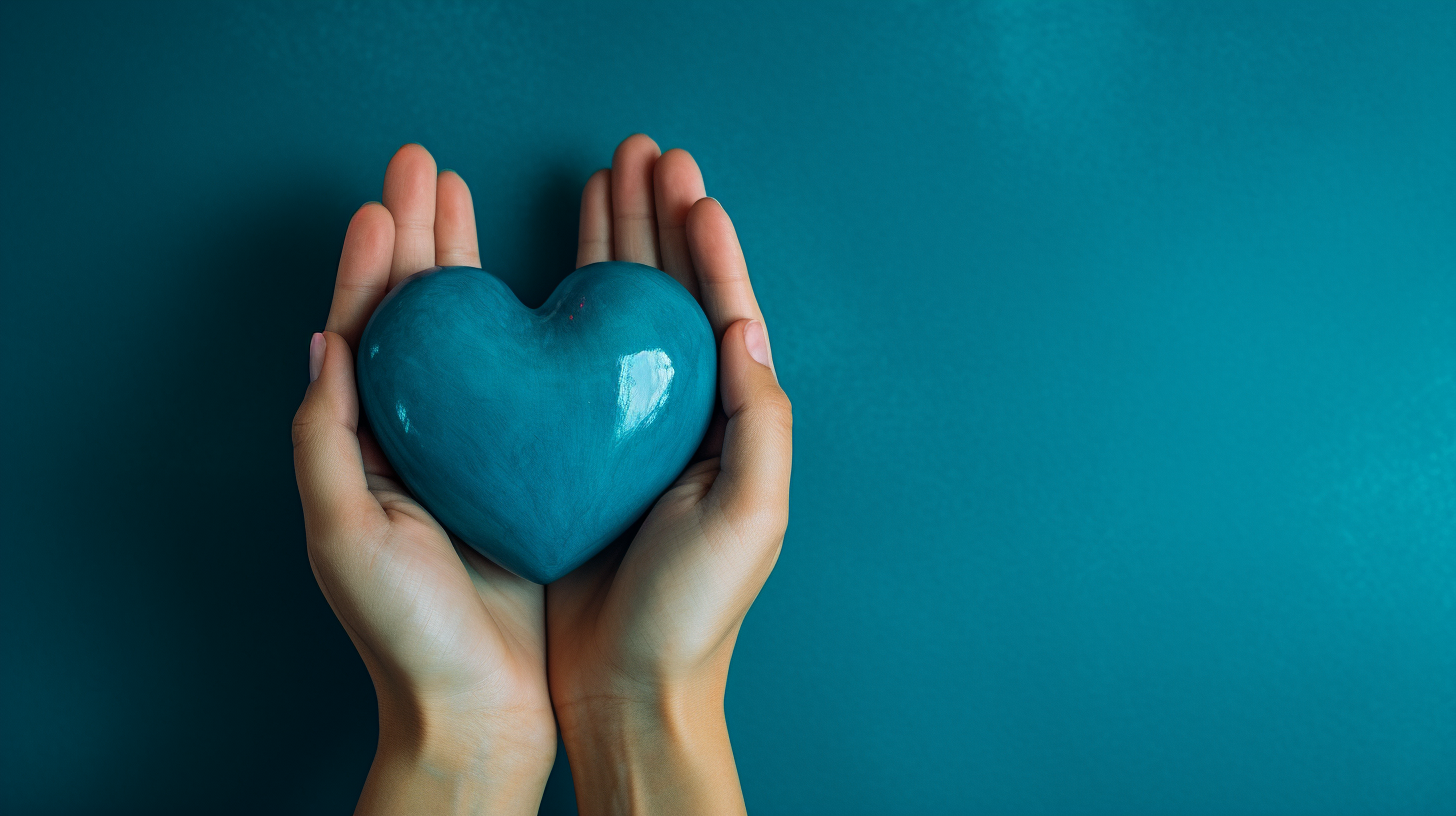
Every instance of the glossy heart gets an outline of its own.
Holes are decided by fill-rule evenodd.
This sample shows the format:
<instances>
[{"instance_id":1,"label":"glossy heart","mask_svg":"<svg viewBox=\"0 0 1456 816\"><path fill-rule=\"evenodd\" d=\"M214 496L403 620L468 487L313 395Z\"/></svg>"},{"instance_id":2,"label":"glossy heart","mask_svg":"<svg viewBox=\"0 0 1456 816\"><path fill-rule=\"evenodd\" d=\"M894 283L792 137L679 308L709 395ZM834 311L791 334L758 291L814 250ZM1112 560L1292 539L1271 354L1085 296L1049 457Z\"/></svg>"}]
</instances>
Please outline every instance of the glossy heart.
<instances>
[{"instance_id":1,"label":"glossy heart","mask_svg":"<svg viewBox=\"0 0 1456 816\"><path fill-rule=\"evenodd\" d=\"M699 305L681 285L659 270L633 263L609 262L585 266L568 276L540 309L527 310L501 280L477 268L455 267L423 271L394 288L369 319L356 361L362 408L383 451L406 486L440 523L471 547L515 573L538 583L551 582L578 566L625 531L680 474L704 436L715 397L716 351L713 333Z\"/></svg>"}]
</instances>

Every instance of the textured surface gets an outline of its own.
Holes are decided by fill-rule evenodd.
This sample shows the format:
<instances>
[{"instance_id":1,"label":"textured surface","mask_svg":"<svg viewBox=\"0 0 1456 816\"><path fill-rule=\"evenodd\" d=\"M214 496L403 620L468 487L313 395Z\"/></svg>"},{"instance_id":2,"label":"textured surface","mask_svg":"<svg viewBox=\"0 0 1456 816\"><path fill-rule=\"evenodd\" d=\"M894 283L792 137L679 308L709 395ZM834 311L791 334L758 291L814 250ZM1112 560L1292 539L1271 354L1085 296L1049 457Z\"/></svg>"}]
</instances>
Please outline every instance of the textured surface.
<instances>
[{"instance_id":1,"label":"textured surface","mask_svg":"<svg viewBox=\"0 0 1456 816\"><path fill-rule=\"evenodd\" d=\"M962 3L298 3L0 6L1 197L0 434L0 812L348 813L373 753L375 704L362 664L316 588L306 560L286 427L305 385L308 335L322 328L344 228L401 142L418 139L473 186L484 254L532 307L572 269L579 187L632 130L693 151L740 232L796 422L791 522L782 557L740 633L726 700L738 766L754 814L1446 814L1456 809L1456 227L1456 3L975 0ZM556 776L544 810L569 813L569 788Z\"/></svg>"},{"instance_id":2,"label":"textured surface","mask_svg":"<svg viewBox=\"0 0 1456 816\"><path fill-rule=\"evenodd\" d=\"M447 529L497 563L540 584L555 581L623 533L678 476L701 441L715 403L716 343L705 315L689 293L666 273L636 264L602 263L585 266L566 278L541 308L528 311L500 279L482 270L458 267L420 273L393 289L368 322L357 357L361 405L383 450L411 491Z\"/></svg>"}]
</instances>

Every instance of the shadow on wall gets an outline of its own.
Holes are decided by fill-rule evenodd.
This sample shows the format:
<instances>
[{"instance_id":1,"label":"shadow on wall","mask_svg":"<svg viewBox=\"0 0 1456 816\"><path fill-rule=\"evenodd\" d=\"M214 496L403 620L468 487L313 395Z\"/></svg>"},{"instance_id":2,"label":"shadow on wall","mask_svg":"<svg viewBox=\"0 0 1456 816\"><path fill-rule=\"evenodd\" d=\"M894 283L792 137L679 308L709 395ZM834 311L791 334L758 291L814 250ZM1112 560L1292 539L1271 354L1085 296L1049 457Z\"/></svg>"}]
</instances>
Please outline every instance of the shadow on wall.
<instances>
[{"instance_id":1,"label":"shadow on wall","mask_svg":"<svg viewBox=\"0 0 1456 816\"><path fill-rule=\"evenodd\" d=\"M54 663L34 669L29 684L41 689L66 677L109 677L92 699L51 693L15 724L18 732L34 732L56 749L6 761L18 778L55 776L58 768L86 767L89 782L24 785L34 794L69 789L78 806L105 798L115 809L189 807L230 790L223 812L346 812L353 807L373 754L377 730L374 694L363 666L315 585L305 554L302 520L292 468L289 423L305 388L307 339L325 323L342 236L356 203L344 184L304 173L285 172L197 215L192 225L166 225L167 234L142 235L119 252L113 272L152 283L117 321L111 349L88 363L120 385L90 395L90 422L52 444L62 473L102 475L94 479L74 476L45 495L72 496L75 508L38 508L44 515L71 514L51 539L81 556L68 618L46 623L57 645ZM506 247L512 288L536 306L574 266L578 186L558 172L547 177L529 211L529 225ZM562 752L542 813L576 812ZM19 809L44 803L13 798Z\"/></svg>"}]
</instances>

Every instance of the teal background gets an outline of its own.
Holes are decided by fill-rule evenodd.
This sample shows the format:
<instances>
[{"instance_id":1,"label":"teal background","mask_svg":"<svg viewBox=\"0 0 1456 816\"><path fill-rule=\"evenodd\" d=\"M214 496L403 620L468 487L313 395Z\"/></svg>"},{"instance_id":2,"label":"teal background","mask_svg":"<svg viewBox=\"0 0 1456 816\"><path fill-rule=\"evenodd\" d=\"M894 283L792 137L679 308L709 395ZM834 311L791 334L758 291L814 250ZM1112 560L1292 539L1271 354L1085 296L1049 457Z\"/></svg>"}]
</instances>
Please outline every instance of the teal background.
<instances>
[{"instance_id":1,"label":"teal background","mask_svg":"<svg viewBox=\"0 0 1456 816\"><path fill-rule=\"evenodd\" d=\"M473 185L484 257L534 306L570 270L579 186L633 130L691 150L739 228L797 420L792 519L782 559L743 627L726 708L748 804L758 814L1452 814L1456 797L1456 3L1012 2L957 4L319 4L67 6L7 4L0 13L0 211L3 563L0 567L0 809L8 813L348 812L373 754L373 695L361 663L315 587L305 557L286 426L304 387L307 338L323 324L341 237L353 207L378 195L386 159L404 141L419 140ZM570 813L569 781L559 766L542 812Z\"/></svg>"}]
</instances>

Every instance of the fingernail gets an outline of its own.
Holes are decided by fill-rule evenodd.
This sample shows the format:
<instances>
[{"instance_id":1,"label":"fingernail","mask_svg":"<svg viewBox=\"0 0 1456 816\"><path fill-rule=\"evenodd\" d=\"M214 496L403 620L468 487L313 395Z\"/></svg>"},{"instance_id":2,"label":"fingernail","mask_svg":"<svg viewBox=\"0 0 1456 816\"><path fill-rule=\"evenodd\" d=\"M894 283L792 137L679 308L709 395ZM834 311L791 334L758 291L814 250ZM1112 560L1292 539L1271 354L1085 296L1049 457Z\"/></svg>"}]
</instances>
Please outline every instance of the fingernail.
<instances>
[{"instance_id":1,"label":"fingernail","mask_svg":"<svg viewBox=\"0 0 1456 816\"><path fill-rule=\"evenodd\" d=\"M322 333L314 333L311 339L309 350L309 379L310 383L314 382L320 374L324 360L326 345L326 341Z\"/></svg>"},{"instance_id":2,"label":"fingernail","mask_svg":"<svg viewBox=\"0 0 1456 816\"><path fill-rule=\"evenodd\" d=\"M751 320L745 328L745 344L750 355L759 364L772 367L766 334L762 323L757 320Z\"/></svg>"}]
</instances>

